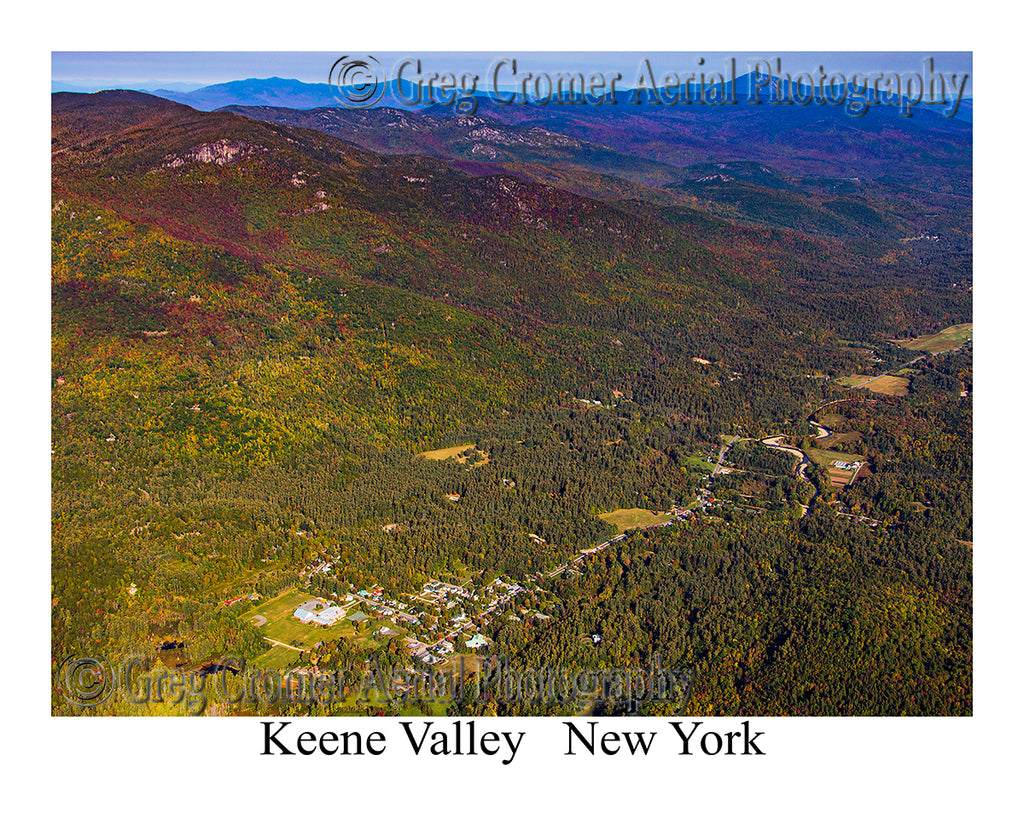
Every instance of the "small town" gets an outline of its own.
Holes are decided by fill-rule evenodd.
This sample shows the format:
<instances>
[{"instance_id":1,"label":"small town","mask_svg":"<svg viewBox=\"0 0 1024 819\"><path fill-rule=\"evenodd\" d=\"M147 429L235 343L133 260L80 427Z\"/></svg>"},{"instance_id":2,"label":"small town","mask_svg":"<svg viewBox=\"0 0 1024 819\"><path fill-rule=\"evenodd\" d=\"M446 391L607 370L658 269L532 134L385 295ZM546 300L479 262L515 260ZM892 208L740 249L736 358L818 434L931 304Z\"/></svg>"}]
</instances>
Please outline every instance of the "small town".
<instances>
[{"instance_id":1,"label":"small town","mask_svg":"<svg viewBox=\"0 0 1024 819\"><path fill-rule=\"evenodd\" d=\"M358 627L370 620L375 625L374 638L401 637L410 656L427 665L436 664L457 650L463 650L459 643L469 650L486 647L491 641L479 631L511 607L512 600L526 589L523 585L496 578L483 588L476 590L435 579L427 581L417 593L403 595L404 601L389 598L381 586L364 589L353 589L336 600L314 596L295 608L292 617L305 625L329 627L346 620ZM308 568L306 577L318 573L329 574L333 568L329 562L322 562ZM530 616L540 619L549 618L541 612L530 612ZM505 616L520 619L512 611ZM478 613L473 616L467 615L467 609Z\"/></svg>"}]
</instances>

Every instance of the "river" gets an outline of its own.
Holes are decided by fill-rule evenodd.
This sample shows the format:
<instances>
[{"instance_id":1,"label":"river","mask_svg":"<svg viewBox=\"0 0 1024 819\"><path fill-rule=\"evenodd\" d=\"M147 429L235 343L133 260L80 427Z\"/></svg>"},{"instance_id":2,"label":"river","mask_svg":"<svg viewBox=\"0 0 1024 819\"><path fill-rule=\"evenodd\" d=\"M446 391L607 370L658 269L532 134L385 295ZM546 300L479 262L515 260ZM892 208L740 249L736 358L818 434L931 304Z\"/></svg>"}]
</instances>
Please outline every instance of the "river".
<instances>
[{"instance_id":1,"label":"river","mask_svg":"<svg viewBox=\"0 0 1024 819\"><path fill-rule=\"evenodd\" d=\"M806 471L811 462L803 451L795 447L780 444L786 438L784 434L760 439L760 442L770 449L785 451L799 458L800 462L796 471L797 476L803 480L810 482L806 475ZM816 440L827 438L832 431L813 421L808 422L817 430ZM809 507L803 505L804 515ZM815 497L818 491L815 487Z\"/></svg>"}]
</instances>

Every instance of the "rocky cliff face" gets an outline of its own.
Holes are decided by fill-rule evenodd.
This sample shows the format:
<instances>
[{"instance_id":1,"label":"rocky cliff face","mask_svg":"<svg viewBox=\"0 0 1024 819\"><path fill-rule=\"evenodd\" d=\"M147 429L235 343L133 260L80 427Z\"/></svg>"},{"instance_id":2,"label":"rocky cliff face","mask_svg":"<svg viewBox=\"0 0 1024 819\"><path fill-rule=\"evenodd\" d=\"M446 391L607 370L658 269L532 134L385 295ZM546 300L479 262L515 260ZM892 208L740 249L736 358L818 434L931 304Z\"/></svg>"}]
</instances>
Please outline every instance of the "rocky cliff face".
<instances>
[{"instance_id":1,"label":"rocky cliff face","mask_svg":"<svg viewBox=\"0 0 1024 819\"><path fill-rule=\"evenodd\" d=\"M165 161L162 167L171 169L180 167L184 165L197 162L223 165L238 161L259 151L264 150L261 146L254 146L242 141L223 139L216 142L199 145L182 155L176 155L172 154L164 157Z\"/></svg>"}]
</instances>

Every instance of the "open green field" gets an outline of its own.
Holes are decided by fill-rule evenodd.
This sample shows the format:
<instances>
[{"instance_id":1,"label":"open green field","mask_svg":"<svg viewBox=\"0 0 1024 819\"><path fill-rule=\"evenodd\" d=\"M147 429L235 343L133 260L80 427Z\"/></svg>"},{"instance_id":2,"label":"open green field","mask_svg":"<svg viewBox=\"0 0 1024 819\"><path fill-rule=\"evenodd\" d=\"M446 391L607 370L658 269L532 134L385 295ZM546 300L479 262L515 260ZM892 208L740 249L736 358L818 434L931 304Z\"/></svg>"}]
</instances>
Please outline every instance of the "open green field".
<instances>
[{"instance_id":1,"label":"open green field","mask_svg":"<svg viewBox=\"0 0 1024 819\"><path fill-rule=\"evenodd\" d=\"M907 349L935 354L957 349L973 337L973 323L964 323L945 328L934 334L921 336L910 340L896 341L898 345Z\"/></svg>"},{"instance_id":2,"label":"open green field","mask_svg":"<svg viewBox=\"0 0 1024 819\"><path fill-rule=\"evenodd\" d=\"M480 672L480 658L474 654L461 654L457 652L446 657L444 661L440 663L436 666L436 670L446 673L457 675L464 672L467 678ZM463 639L460 634L460 639Z\"/></svg>"},{"instance_id":3,"label":"open green field","mask_svg":"<svg viewBox=\"0 0 1024 819\"><path fill-rule=\"evenodd\" d=\"M844 415L837 413L828 413L826 414L817 414L818 423L829 429L834 429L847 420Z\"/></svg>"},{"instance_id":4,"label":"open green field","mask_svg":"<svg viewBox=\"0 0 1024 819\"><path fill-rule=\"evenodd\" d=\"M685 462L687 468L698 472L711 473L713 470L713 464L709 464L704 457L696 455L686 457Z\"/></svg>"},{"instance_id":5,"label":"open green field","mask_svg":"<svg viewBox=\"0 0 1024 819\"><path fill-rule=\"evenodd\" d=\"M292 650L279 646L271 646L268 651L258 656L258 666L265 669L281 671L289 670L298 666L300 654Z\"/></svg>"},{"instance_id":6,"label":"open green field","mask_svg":"<svg viewBox=\"0 0 1024 819\"><path fill-rule=\"evenodd\" d=\"M853 431L849 432L838 433L834 432L829 436L817 442L829 447L832 447L838 444L849 445L854 445L860 442L863 437L860 432Z\"/></svg>"},{"instance_id":7,"label":"open green field","mask_svg":"<svg viewBox=\"0 0 1024 819\"><path fill-rule=\"evenodd\" d=\"M855 453L848 453L814 447L805 451L809 458L816 463L825 466L835 460L845 461L849 462L854 461L867 461L868 459L866 455Z\"/></svg>"},{"instance_id":8,"label":"open green field","mask_svg":"<svg viewBox=\"0 0 1024 819\"><path fill-rule=\"evenodd\" d=\"M617 528L619 534L631 529L646 528L672 520L673 516L667 513L657 513L641 508L630 508L617 510L601 514L597 517Z\"/></svg>"}]
</instances>

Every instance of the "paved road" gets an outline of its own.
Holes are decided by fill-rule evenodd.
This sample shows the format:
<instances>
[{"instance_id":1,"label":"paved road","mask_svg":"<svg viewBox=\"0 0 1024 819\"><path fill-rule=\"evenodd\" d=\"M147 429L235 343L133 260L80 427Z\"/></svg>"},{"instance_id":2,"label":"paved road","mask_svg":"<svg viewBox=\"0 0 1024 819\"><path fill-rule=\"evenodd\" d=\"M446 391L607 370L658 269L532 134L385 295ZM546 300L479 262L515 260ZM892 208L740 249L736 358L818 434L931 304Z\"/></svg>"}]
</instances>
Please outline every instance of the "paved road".
<instances>
[{"instance_id":1,"label":"paved road","mask_svg":"<svg viewBox=\"0 0 1024 819\"><path fill-rule=\"evenodd\" d=\"M840 512L836 512L837 516L846 517L861 522L867 522L879 525L884 525L883 522L869 517L865 515L853 514Z\"/></svg>"},{"instance_id":2,"label":"paved road","mask_svg":"<svg viewBox=\"0 0 1024 819\"><path fill-rule=\"evenodd\" d=\"M595 554L603 550L611 544L625 539L627 533L623 533L614 537L607 541L591 549L585 550L574 559L553 570L546 575L548 578L553 577L563 572L571 565L580 562L590 555Z\"/></svg>"},{"instance_id":3,"label":"paved road","mask_svg":"<svg viewBox=\"0 0 1024 819\"><path fill-rule=\"evenodd\" d=\"M721 471L725 455L730 447L741 437L737 435L732 437L729 441L723 444L719 454L718 460L713 470L712 476L716 475Z\"/></svg>"},{"instance_id":4,"label":"paved road","mask_svg":"<svg viewBox=\"0 0 1024 819\"><path fill-rule=\"evenodd\" d=\"M863 388L874 381L886 376L890 374L887 372L877 376L873 377L867 380L856 385L854 388L857 389Z\"/></svg>"},{"instance_id":5,"label":"paved road","mask_svg":"<svg viewBox=\"0 0 1024 819\"><path fill-rule=\"evenodd\" d=\"M865 387L872 382L888 375L892 375L894 371L888 371L859 384L853 388L858 389ZM924 358L929 357L926 355L922 355L900 366L898 369L908 368Z\"/></svg>"}]
</instances>

